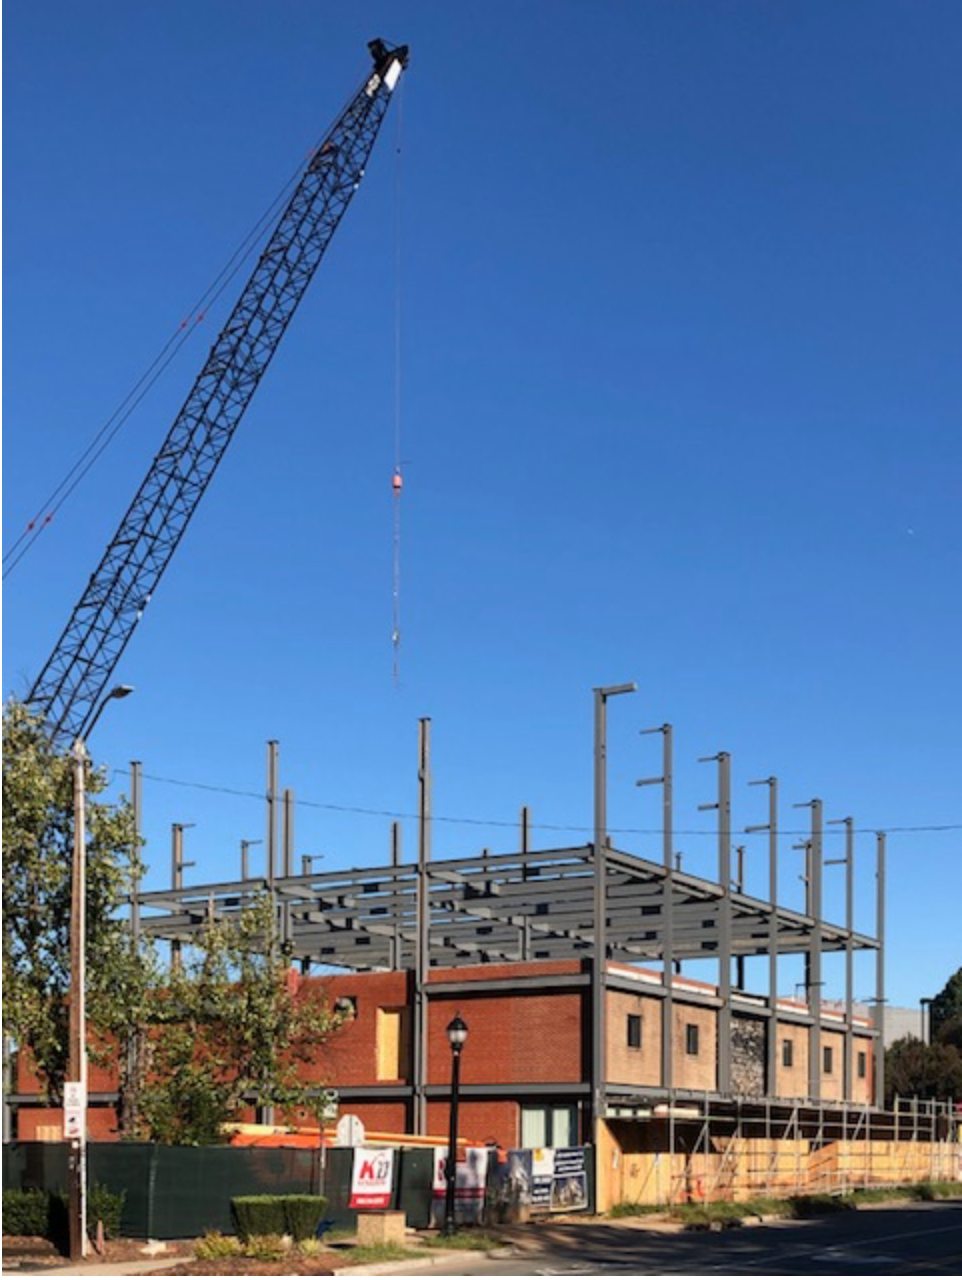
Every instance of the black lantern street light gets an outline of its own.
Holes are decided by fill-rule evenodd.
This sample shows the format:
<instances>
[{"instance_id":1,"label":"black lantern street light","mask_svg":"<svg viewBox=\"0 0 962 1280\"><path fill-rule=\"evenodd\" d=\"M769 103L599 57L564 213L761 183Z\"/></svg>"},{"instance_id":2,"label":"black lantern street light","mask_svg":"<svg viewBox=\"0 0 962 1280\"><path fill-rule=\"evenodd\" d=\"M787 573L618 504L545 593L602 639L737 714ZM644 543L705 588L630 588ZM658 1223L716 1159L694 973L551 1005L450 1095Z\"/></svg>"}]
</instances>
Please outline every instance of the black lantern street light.
<instances>
[{"instance_id":1,"label":"black lantern street light","mask_svg":"<svg viewBox=\"0 0 962 1280\"><path fill-rule=\"evenodd\" d=\"M445 1168L445 1182L446 1186L444 1223L442 1234L446 1236L453 1235L456 1229L455 1217L456 1164L457 1150L459 1093L460 1077L460 1056L468 1034L468 1028L458 1012L446 1028L452 1054L452 1073L448 1153Z\"/></svg>"}]
</instances>

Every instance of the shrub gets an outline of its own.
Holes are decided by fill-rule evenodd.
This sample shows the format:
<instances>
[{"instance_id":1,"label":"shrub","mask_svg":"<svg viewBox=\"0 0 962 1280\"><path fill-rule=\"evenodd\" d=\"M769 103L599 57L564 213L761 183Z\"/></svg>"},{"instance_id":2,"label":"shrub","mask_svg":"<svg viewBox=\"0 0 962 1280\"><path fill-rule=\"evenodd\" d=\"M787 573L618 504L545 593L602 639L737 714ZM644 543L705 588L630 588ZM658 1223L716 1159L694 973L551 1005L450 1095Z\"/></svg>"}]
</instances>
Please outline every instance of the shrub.
<instances>
[{"instance_id":1,"label":"shrub","mask_svg":"<svg viewBox=\"0 0 962 1280\"><path fill-rule=\"evenodd\" d=\"M327 1201L324 1196L302 1195L289 1195L283 1197L285 1230L296 1242L315 1238L324 1219Z\"/></svg>"},{"instance_id":2,"label":"shrub","mask_svg":"<svg viewBox=\"0 0 962 1280\"><path fill-rule=\"evenodd\" d=\"M64 1193L35 1189L31 1190L4 1190L3 1195L4 1233L14 1235L42 1236L61 1246L67 1243L69 1232L68 1196ZM114 1193L98 1183L88 1187L87 1208L88 1231L94 1233L98 1221L102 1221L105 1237L114 1239L119 1235L125 1192Z\"/></svg>"},{"instance_id":3,"label":"shrub","mask_svg":"<svg viewBox=\"0 0 962 1280\"><path fill-rule=\"evenodd\" d=\"M224 1258L240 1257L244 1255L244 1247L241 1241L235 1236L226 1236L217 1231L211 1231L195 1242L195 1256L201 1260L214 1260Z\"/></svg>"},{"instance_id":4,"label":"shrub","mask_svg":"<svg viewBox=\"0 0 962 1280\"><path fill-rule=\"evenodd\" d=\"M2 1197L3 1229L5 1235L47 1237L49 1230L50 1206L50 1195L46 1191L35 1189L33 1190L4 1190Z\"/></svg>"},{"instance_id":5,"label":"shrub","mask_svg":"<svg viewBox=\"0 0 962 1280\"><path fill-rule=\"evenodd\" d=\"M297 1241L315 1237L324 1219L327 1202L326 1197L305 1195L235 1196L231 1201L231 1215L238 1236L245 1241L255 1236L274 1236L289 1235Z\"/></svg>"},{"instance_id":6,"label":"shrub","mask_svg":"<svg viewBox=\"0 0 962 1280\"><path fill-rule=\"evenodd\" d=\"M237 1235L245 1242L256 1236L281 1236L286 1229L286 1224L283 1197L279 1196L263 1195L259 1196L239 1196L231 1199L231 1216Z\"/></svg>"},{"instance_id":7,"label":"shrub","mask_svg":"<svg viewBox=\"0 0 962 1280\"><path fill-rule=\"evenodd\" d=\"M290 1253L293 1243L290 1237L282 1234L271 1233L260 1235L252 1235L245 1241L243 1252L245 1257L265 1262L282 1260Z\"/></svg>"},{"instance_id":8,"label":"shrub","mask_svg":"<svg viewBox=\"0 0 962 1280\"><path fill-rule=\"evenodd\" d=\"M88 1230L95 1233L97 1221L102 1222L105 1238L116 1239L120 1234L121 1221L126 1192L112 1192L100 1184L94 1184L88 1188L87 1207Z\"/></svg>"}]
</instances>

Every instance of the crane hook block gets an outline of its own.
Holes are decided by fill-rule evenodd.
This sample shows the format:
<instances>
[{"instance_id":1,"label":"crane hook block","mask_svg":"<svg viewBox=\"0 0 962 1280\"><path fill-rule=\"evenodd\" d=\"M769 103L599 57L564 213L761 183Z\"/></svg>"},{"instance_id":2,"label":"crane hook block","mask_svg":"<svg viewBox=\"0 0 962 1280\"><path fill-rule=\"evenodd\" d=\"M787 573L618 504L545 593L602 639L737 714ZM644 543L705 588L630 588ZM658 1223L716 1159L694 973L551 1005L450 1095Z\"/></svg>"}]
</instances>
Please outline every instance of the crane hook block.
<instances>
[{"instance_id":1,"label":"crane hook block","mask_svg":"<svg viewBox=\"0 0 962 1280\"><path fill-rule=\"evenodd\" d=\"M401 474L399 470L395 470L392 481L392 487L395 495L400 495L403 486L403 482Z\"/></svg>"}]
</instances>

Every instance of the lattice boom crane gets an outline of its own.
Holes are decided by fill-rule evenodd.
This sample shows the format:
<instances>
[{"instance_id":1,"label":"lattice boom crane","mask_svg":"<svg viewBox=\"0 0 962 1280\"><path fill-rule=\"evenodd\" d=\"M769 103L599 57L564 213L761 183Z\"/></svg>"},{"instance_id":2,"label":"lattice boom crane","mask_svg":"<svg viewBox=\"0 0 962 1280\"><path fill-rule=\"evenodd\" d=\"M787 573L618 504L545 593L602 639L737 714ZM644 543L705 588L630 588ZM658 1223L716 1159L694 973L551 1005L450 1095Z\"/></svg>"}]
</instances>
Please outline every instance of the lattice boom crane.
<instances>
[{"instance_id":1,"label":"lattice boom crane","mask_svg":"<svg viewBox=\"0 0 962 1280\"><path fill-rule=\"evenodd\" d=\"M369 44L374 68L316 150L195 383L47 663L35 681L27 702L45 718L52 740L66 746L90 725L112 674L223 455L361 179L391 96L410 57L407 46L390 47L380 39Z\"/></svg>"}]
</instances>

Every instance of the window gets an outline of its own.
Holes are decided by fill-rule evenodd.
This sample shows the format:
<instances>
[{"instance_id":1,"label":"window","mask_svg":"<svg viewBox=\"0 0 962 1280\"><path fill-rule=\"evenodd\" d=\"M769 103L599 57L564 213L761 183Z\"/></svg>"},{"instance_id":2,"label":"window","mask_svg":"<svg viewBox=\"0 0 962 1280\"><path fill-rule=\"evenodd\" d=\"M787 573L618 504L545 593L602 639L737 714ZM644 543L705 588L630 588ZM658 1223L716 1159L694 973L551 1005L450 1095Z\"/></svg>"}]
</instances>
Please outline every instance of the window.
<instances>
[{"instance_id":1,"label":"window","mask_svg":"<svg viewBox=\"0 0 962 1280\"><path fill-rule=\"evenodd\" d=\"M571 1104L549 1105L529 1105L523 1104L521 1108L521 1147L547 1147L554 1148L576 1146L578 1141L577 1107Z\"/></svg>"},{"instance_id":2,"label":"window","mask_svg":"<svg viewBox=\"0 0 962 1280\"><path fill-rule=\"evenodd\" d=\"M376 1079L381 1080L401 1080L407 1078L407 1066L409 1058L409 1025L408 1010L404 1008L378 1008L376 1026Z\"/></svg>"},{"instance_id":3,"label":"window","mask_svg":"<svg viewBox=\"0 0 962 1280\"><path fill-rule=\"evenodd\" d=\"M782 1042L782 1065L787 1068L793 1067L794 1059L794 1045L792 1039L784 1039Z\"/></svg>"},{"instance_id":4,"label":"window","mask_svg":"<svg viewBox=\"0 0 962 1280\"><path fill-rule=\"evenodd\" d=\"M627 1046L632 1049L641 1049L642 1045L642 1015L630 1014L627 1017Z\"/></svg>"},{"instance_id":5,"label":"window","mask_svg":"<svg viewBox=\"0 0 962 1280\"><path fill-rule=\"evenodd\" d=\"M335 1012L345 1019L351 1019L357 1017L357 996L343 995L337 997L334 1002L334 1006Z\"/></svg>"},{"instance_id":6,"label":"window","mask_svg":"<svg viewBox=\"0 0 962 1280\"><path fill-rule=\"evenodd\" d=\"M825 1074L831 1073L833 1069L833 1051L831 1046L825 1046L823 1049L823 1070Z\"/></svg>"},{"instance_id":7,"label":"window","mask_svg":"<svg viewBox=\"0 0 962 1280\"><path fill-rule=\"evenodd\" d=\"M699 1025L690 1023L686 1025L686 1054L693 1056L697 1056L699 1051Z\"/></svg>"},{"instance_id":8,"label":"window","mask_svg":"<svg viewBox=\"0 0 962 1280\"><path fill-rule=\"evenodd\" d=\"M865 1079L867 1075L867 1054L863 1051L859 1051L857 1055L857 1074L859 1079Z\"/></svg>"}]
</instances>

